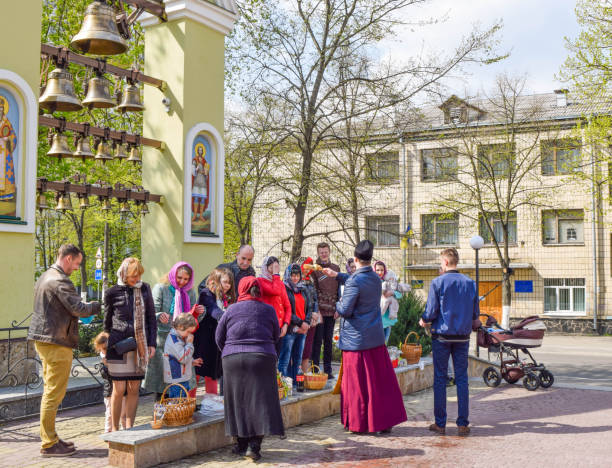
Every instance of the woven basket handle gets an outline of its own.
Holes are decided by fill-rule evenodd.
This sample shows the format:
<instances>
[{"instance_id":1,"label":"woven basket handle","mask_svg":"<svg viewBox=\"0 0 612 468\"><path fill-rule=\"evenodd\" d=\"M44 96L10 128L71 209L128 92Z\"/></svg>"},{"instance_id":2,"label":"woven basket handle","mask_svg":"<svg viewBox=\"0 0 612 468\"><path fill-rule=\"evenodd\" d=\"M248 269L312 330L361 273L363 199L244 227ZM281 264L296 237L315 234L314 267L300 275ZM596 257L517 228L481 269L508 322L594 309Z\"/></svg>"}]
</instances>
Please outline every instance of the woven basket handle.
<instances>
[{"instance_id":1,"label":"woven basket handle","mask_svg":"<svg viewBox=\"0 0 612 468\"><path fill-rule=\"evenodd\" d=\"M416 343L418 343L420 338L418 334L416 332L412 331L406 337L404 344L408 344L408 340L410 336L414 334L416 337Z\"/></svg>"},{"instance_id":2,"label":"woven basket handle","mask_svg":"<svg viewBox=\"0 0 612 468\"><path fill-rule=\"evenodd\" d=\"M321 374L321 370L319 366L312 364L311 363L310 370L312 374ZM315 369L316 367L316 371L315 373Z\"/></svg>"},{"instance_id":3,"label":"woven basket handle","mask_svg":"<svg viewBox=\"0 0 612 468\"><path fill-rule=\"evenodd\" d=\"M187 389L182 385L178 383L174 383L167 385L162 394L160 401L160 403L164 403L165 399L165 395L168 389L173 386L179 386L185 393L185 398L188 398L189 395ZM181 395L179 398L183 398Z\"/></svg>"}]
</instances>

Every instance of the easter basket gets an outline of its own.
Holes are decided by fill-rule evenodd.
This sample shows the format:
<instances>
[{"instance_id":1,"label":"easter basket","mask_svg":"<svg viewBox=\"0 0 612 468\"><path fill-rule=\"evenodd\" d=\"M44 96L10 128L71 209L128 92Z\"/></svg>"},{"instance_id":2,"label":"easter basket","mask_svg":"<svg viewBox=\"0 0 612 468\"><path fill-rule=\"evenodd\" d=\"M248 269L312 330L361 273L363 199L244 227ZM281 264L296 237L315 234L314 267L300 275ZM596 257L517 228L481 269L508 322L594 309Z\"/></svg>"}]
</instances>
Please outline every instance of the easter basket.
<instances>
[{"instance_id":1,"label":"easter basket","mask_svg":"<svg viewBox=\"0 0 612 468\"><path fill-rule=\"evenodd\" d=\"M410 332L406 337L404 342L401 347L402 351L402 355L406 360L408 365L412 364L416 364L419 362L422 352L422 347L419 340L419 335L415 332ZM416 337L416 343L408 343L409 337L414 334Z\"/></svg>"},{"instance_id":2,"label":"easter basket","mask_svg":"<svg viewBox=\"0 0 612 468\"><path fill-rule=\"evenodd\" d=\"M174 383L167 386L164 390L161 397L160 404L164 407L163 424L167 426L180 426L190 424L193 420L193 416L196 406L196 398L192 398L188 396L188 392L184 386L178 383ZM165 396L168 389L173 386L178 386L185 392L185 397L181 396L177 398L168 398Z\"/></svg>"},{"instance_id":3,"label":"easter basket","mask_svg":"<svg viewBox=\"0 0 612 468\"><path fill-rule=\"evenodd\" d=\"M306 389L313 390L319 390L323 389L326 384L328 379L328 375L326 373L322 373L319 367L313 364L310 369L310 372L304 373L304 385Z\"/></svg>"}]
</instances>

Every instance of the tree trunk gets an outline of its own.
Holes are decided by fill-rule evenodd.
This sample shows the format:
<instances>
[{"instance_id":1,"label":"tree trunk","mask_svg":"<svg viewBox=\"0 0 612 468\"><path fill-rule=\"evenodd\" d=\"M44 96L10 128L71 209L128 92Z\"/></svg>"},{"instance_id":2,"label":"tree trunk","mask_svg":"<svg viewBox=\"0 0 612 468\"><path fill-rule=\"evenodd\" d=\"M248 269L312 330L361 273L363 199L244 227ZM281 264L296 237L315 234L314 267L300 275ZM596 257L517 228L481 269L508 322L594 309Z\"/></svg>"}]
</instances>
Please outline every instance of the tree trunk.
<instances>
[{"instance_id":1,"label":"tree trunk","mask_svg":"<svg viewBox=\"0 0 612 468\"><path fill-rule=\"evenodd\" d=\"M304 239L304 228L306 211L308 200L311 181L312 157L311 151L307 148L302 151L302 168L300 186L300 195L295 208L294 230L291 251L291 261L295 262L301 255Z\"/></svg>"}]
</instances>

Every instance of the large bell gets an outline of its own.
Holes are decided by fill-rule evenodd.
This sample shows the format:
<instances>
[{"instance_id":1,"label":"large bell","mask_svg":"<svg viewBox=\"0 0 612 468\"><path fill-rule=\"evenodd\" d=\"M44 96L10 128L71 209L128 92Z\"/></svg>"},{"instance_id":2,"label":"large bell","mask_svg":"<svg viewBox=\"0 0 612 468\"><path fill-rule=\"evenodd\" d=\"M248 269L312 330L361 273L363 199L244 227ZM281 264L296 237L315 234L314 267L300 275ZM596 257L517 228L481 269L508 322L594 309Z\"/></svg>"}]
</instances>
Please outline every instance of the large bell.
<instances>
[{"instance_id":1,"label":"large bell","mask_svg":"<svg viewBox=\"0 0 612 468\"><path fill-rule=\"evenodd\" d=\"M142 162L142 161L138 147L134 146L132 146L130 150L129 158L126 160L137 164Z\"/></svg>"},{"instance_id":2,"label":"large bell","mask_svg":"<svg viewBox=\"0 0 612 468\"><path fill-rule=\"evenodd\" d=\"M95 160L103 162L109 161L113 159L110 149L109 144L105 140L101 140L97 147L97 151L95 156Z\"/></svg>"},{"instance_id":3,"label":"large bell","mask_svg":"<svg viewBox=\"0 0 612 468\"><path fill-rule=\"evenodd\" d=\"M72 204L71 201L69 194L60 194L58 197L58 203L55 209L59 211L69 211L73 210Z\"/></svg>"},{"instance_id":4,"label":"large bell","mask_svg":"<svg viewBox=\"0 0 612 468\"><path fill-rule=\"evenodd\" d=\"M127 145L123 143L119 143L116 145L114 158L117 159L123 160L128 158L127 149Z\"/></svg>"},{"instance_id":5,"label":"large bell","mask_svg":"<svg viewBox=\"0 0 612 468\"><path fill-rule=\"evenodd\" d=\"M41 191L38 196L37 203L37 209L41 210L48 209L49 207L45 194Z\"/></svg>"},{"instance_id":6,"label":"large bell","mask_svg":"<svg viewBox=\"0 0 612 468\"><path fill-rule=\"evenodd\" d=\"M68 139L66 135L61 133L54 133L52 143L50 150L47 152L47 156L60 158L65 157L72 157L73 153L68 144Z\"/></svg>"},{"instance_id":7,"label":"large bell","mask_svg":"<svg viewBox=\"0 0 612 468\"><path fill-rule=\"evenodd\" d=\"M39 99L39 105L50 112L61 111L77 111L83 109L81 103L75 94L72 74L63 68L57 68L49 73L47 80L47 84L43 94Z\"/></svg>"},{"instance_id":8,"label":"large bell","mask_svg":"<svg viewBox=\"0 0 612 468\"><path fill-rule=\"evenodd\" d=\"M77 142L75 150L73 154L74 157L79 157L83 159L90 158L94 158L94 154L91 149L89 139L88 137L80 137Z\"/></svg>"},{"instance_id":9,"label":"large bell","mask_svg":"<svg viewBox=\"0 0 612 468\"><path fill-rule=\"evenodd\" d=\"M97 55L114 55L124 53L127 49L127 43L120 34L116 22L115 9L111 6L106 4L103 0L95 0L86 8L84 19L80 31L72 40L70 46L85 53Z\"/></svg>"},{"instance_id":10,"label":"large bell","mask_svg":"<svg viewBox=\"0 0 612 468\"><path fill-rule=\"evenodd\" d=\"M104 76L93 76L88 83L87 94L82 104L90 108L110 108L116 106L116 100L111 96L110 89L110 82Z\"/></svg>"},{"instance_id":11,"label":"large bell","mask_svg":"<svg viewBox=\"0 0 612 468\"><path fill-rule=\"evenodd\" d=\"M145 108L141 101L140 92L138 86L134 84L129 85L124 87L121 103L118 105L118 109L122 112L136 112L143 111Z\"/></svg>"},{"instance_id":12,"label":"large bell","mask_svg":"<svg viewBox=\"0 0 612 468\"><path fill-rule=\"evenodd\" d=\"M128 202L126 201L124 201L119 212L121 213L119 214L127 214L131 213L130 206Z\"/></svg>"}]
</instances>

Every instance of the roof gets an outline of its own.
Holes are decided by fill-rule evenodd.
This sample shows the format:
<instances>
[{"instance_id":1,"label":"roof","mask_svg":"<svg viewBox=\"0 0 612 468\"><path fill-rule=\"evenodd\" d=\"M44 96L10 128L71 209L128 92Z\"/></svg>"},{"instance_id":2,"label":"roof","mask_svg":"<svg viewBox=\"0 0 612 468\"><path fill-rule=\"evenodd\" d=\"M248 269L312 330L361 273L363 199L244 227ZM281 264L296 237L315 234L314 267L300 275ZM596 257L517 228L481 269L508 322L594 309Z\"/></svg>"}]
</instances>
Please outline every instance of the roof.
<instances>
[{"instance_id":1,"label":"roof","mask_svg":"<svg viewBox=\"0 0 612 468\"><path fill-rule=\"evenodd\" d=\"M238 13L238 8L236 3L235 0L204 0L210 3L216 5L232 13L237 15Z\"/></svg>"}]
</instances>

